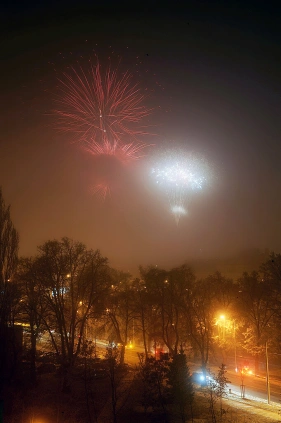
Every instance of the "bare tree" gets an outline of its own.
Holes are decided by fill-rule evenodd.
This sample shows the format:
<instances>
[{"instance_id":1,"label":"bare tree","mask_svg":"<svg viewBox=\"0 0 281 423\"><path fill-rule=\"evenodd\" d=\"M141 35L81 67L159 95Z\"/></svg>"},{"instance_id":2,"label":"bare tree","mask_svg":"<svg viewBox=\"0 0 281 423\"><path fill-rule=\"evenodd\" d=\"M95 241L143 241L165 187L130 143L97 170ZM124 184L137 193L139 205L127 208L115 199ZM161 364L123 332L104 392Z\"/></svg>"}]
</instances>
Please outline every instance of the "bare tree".
<instances>
[{"instance_id":1,"label":"bare tree","mask_svg":"<svg viewBox=\"0 0 281 423\"><path fill-rule=\"evenodd\" d=\"M87 320L94 312L95 306L99 307L99 303L107 288L107 259L101 256L99 251L87 250L84 244L64 238L60 241L49 241L39 247L38 265L40 270L40 279L42 295L42 300L47 311L42 318L45 326L49 333L54 348L60 358L63 371L63 381L62 390L70 390L69 375L81 348L87 326Z\"/></svg>"},{"instance_id":2,"label":"bare tree","mask_svg":"<svg viewBox=\"0 0 281 423\"><path fill-rule=\"evenodd\" d=\"M154 299L155 316L159 325L162 340L168 348L171 355L177 355L181 338L182 329L181 322L182 313L186 305L185 298L191 288L195 278L191 270L188 266L184 265L169 271L167 271L153 267L149 267L145 269L140 268L142 278L149 293Z\"/></svg>"},{"instance_id":3,"label":"bare tree","mask_svg":"<svg viewBox=\"0 0 281 423\"><path fill-rule=\"evenodd\" d=\"M0 188L0 288L1 292L0 299L0 326L9 323L11 319L11 304L12 300L11 295L11 281L16 268L18 256L19 236L12 222L10 214L10 206L6 206L2 195L2 191Z\"/></svg>"},{"instance_id":4,"label":"bare tree","mask_svg":"<svg viewBox=\"0 0 281 423\"><path fill-rule=\"evenodd\" d=\"M206 368L209 358L210 349L212 342L213 335L214 307L214 301L215 293L212 288L208 279L206 279L197 281L192 291L187 299L186 314L186 319L187 329L189 332L194 348L199 351L201 360L202 371L206 374Z\"/></svg>"},{"instance_id":5,"label":"bare tree","mask_svg":"<svg viewBox=\"0 0 281 423\"><path fill-rule=\"evenodd\" d=\"M207 384L205 394L208 400L209 406L209 410L211 418L212 423L217 423L217 415L218 401L219 403L219 421L222 422L223 420L223 416L226 414L227 410L223 408L223 398L227 398L227 384L230 383L226 375L227 372L223 363L219 368L217 374L213 374L209 371L211 378Z\"/></svg>"},{"instance_id":6,"label":"bare tree","mask_svg":"<svg viewBox=\"0 0 281 423\"><path fill-rule=\"evenodd\" d=\"M129 331L130 325L136 315L134 302L135 292L133 284L131 282L131 276L127 273L121 272L111 269L111 292L107 300L107 307L105 311L108 321L108 326L112 333L113 332L117 342L120 344L120 363L123 364L125 355L125 349L130 337Z\"/></svg>"},{"instance_id":7,"label":"bare tree","mask_svg":"<svg viewBox=\"0 0 281 423\"><path fill-rule=\"evenodd\" d=\"M6 206L3 197L1 188L0 191L0 340L0 396L4 376L7 370L7 351L11 350L11 345L7 345L13 343L12 348L16 346L13 342L12 336L12 332L8 326L13 326L12 308L17 298L17 290L12 280L16 268L18 255L19 236L12 222L10 214L10 206Z\"/></svg>"},{"instance_id":8,"label":"bare tree","mask_svg":"<svg viewBox=\"0 0 281 423\"><path fill-rule=\"evenodd\" d=\"M249 275L246 271L238 281L240 294L237 300L237 305L245 325L244 340L244 348L255 357L255 372L259 371L259 357L264 351L264 347L265 343L270 337L276 311L275 307L273 306L274 302L275 294L272 288L270 281L262 278L258 272L253 272Z\"/></svg>"},{"instance_id":9,"label":"bare tree","mask_svg":"<svg viewBox=\"0 0 281 423\"><path fill-rule=\"evenodd\" d=\"M134 297L135 323L136 321L135 327L137 332L139 331L142 337L146 360L148 357L148 336L151 334L153 306L154 305L153 300L146 288L144 281L139 279L135 279L133 283L134 291Z\"/></svg>"},{"instance_id":10,"label":"bare tree","mask_svg":"<svg viewBox=\"0 0 281 423\"><path fill-rule=\"evenodd\" d=\"M40 283L40 270L38 264L38 260L35 258L20 258L15 280L21 292L21 299L18 306L18 321L29 324L30 330L30 349L31 371L31 379L35 381L36 377L36 349L37 341L40 332L43 328L43 319L46 315L47 309L46 303L42 301L42 295L44 294L43 287Z\"/></svg>"}]
</instances>

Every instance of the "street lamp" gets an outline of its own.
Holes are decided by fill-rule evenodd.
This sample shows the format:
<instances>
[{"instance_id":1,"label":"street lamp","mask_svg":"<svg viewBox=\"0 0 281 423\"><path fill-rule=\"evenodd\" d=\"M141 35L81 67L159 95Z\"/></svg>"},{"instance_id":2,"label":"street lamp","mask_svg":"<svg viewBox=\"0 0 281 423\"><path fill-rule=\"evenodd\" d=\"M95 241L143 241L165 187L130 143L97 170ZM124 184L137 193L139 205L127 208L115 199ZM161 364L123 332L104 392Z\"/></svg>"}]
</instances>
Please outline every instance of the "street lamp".
<instances>
[{"instance_id":1,"label":"street lamp","mask_svg":"<svg viewBox=\"0 0 281 423\"><path fill-rule=\"evenodd\" d=\"M223 329L222 328L223 336L223 342L225 339L225 315L220 315L220 319L223 323L222 327Z\"/></svg>"},{"instance_id":2,"label":"street lamp","mask_svg":"<svg viewBox=\"0 0 281 423\"><path fill-rule=\"evenodd\" d=\"M225 340L230 341L230 339L233 335L234 341L234 353L235 371L238 372L237 361L237 352L236 331L237 327L236 324L235 319L227 318L225 314L220 314L216 319L215 325L216 324L218 328L218 338L221 337L223 342L222 344L224 348L225 347L229 346L229 342L226 346L225 344ZM226 336L227 333L227 338Z\"/></svg>"},{"instance_id":3,"label":"street lamp","mask_svg":"<svg viewBox=\"0 0 281 423\"><path fill-rule=\"evenodd\" d=\"M236 338L236 330L235 319L234 322L234 345L235 361L235 372L239 371L238 370L237 367L237 353Z\"/></svg>"},{"instance_id":4,"label":"street lamp","mask_svg":"<svg viewBox=\"0 0 281 423\"><path fill-rule=\"evenodd\" d=\"M134 317L133 319L133 347L135 343L134 339L135 335L134 331L135 333L134 322Z\"/></svg>"},{"instance_id":5,"label":"street lamp","mask_svg":"<svg viewBox=\"0 0 281 423\"><path fill-rule=\"evenodd\" d=\"M269 375L269 371L268 354L268 345L267 340L265 345L266 361L266 379L267 395L267 399L269 405L270 403L270 386Z\"/></svg>"}]
</instances>

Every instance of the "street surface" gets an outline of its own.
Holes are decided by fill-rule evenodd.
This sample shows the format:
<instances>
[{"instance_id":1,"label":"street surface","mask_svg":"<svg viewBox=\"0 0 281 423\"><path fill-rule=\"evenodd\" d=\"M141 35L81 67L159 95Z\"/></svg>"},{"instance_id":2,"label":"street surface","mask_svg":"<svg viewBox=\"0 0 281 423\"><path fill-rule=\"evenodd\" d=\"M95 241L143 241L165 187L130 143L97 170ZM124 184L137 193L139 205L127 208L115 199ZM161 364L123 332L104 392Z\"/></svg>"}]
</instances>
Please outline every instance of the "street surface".
<instances>
[{"instance_id":1,"label":"street surface","mask_svg":"<svg viewBox=\"0 0 281 423\"><path fill-rule=\"evenodd\" d=\"M264 401L268 398L267 394L266 379L264 375L258 376L250 375L246 375L243 382L245 389L245 398L249 397L259 399ZM281 370L279 379L278 376L270 376L270 401L280 404L281 402ZM236 373L234 370L228 369L227 372L227 376L231 383L227 385L229 389L239 395L241 394L241 389L240 387L242 383L240 374ZM142 353L145 351L140 347L135 346L133 347L126 347L125 356L125 362L133 366L137 365L139 362L138 353ZM108 345L108 342L100 340L96 340L96 350L97 354L102 356L105 354L105 350ZM47 350L51 347L49 345L43 338L39 344L42 349ZM200 370L200 366L193 363L190 367L192 372ZM212 366L212 372L217 373L219 367Z\"/></svg>"},{"instance_id":2,"label":"street surface","mask_svg":"<svg viewBox=\"0 0 281 423\"><path fill-rule=\"evenodd\" d=\"M245 387L245 398L247 398L247 395L258 399L267 400L267 395L266 378L263 376L246 375L244 379L243 383ZM270 380L270 399L272 402L279 403L281 402L281 380L272 377ZM227 371L227 377L231 382L228 387L233 390L231 391L241 392L240 387L242 383L240 375L232 371Z\"/></svg>"},{"instance_id":3,"label":"street surface","mask_svg":"<svg viewBox=\"0 0 281 423\"><path fill-rule=\"evenodd\" d=\"M143 353L144 351L144 349L140 347L136 347L137 346L130 348L131 347L126 347L125 352L125 362L133 366L134 366L139 363L138 353ZM107 342L99 341L97 339L96 344L97 348L97 352L102 353L104 354L105 350L108 345L108 343Z\"/></svg>"}]
</instances>

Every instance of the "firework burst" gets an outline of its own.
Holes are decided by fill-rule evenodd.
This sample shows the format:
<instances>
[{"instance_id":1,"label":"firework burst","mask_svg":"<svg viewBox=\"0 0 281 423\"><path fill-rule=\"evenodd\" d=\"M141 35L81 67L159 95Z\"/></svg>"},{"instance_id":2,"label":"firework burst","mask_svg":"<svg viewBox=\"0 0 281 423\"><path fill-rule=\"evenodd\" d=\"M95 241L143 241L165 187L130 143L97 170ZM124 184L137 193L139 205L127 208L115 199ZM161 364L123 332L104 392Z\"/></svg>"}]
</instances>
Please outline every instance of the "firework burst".
<instances>
[{"instance_id":1,"label":"firework burst","mask_svg":"<svg viewBox=\"0 0 281 423\"><path fill-rule=\"evenodd\" d=\"M123 144L119 143L116 141L110 142L105 138L102 144L101 144L93 140L85 143L84 150L94 156L105 155L110 156L114 156L123 163L127 163L134 160L137 160L144 156L143 149L149 146L149 145L142 143L138 143L134 142Z\"/></svg>"},{"instance_id":2,"label":"firework burst","mask_svg":"<svg viewBox=\"0 0 281 423\"><path fill-rule=\"evenodd\" d=\"M111 190L109 184L105 182L101 182L103 183L98 183L92 187L91 192L91 194L95 195L103 201L105 201L106 198L111 195Z\"/></svg>"},{"instance_id":3,"label":"firework burst","mask_svg":"<svg viewBox=\"0 0 281 423\"><path fill-rule=\"evenodd\" d=\"M140 141L141 136L148 134L147 129L143 122L146 117L150 114L150 110L143 105L144 97L138 84L134 84L132 75L128 72L120 73L118 66L115 70L111 65L104 69L100 64L96 56L94 65L90 59L85 66L77 65L76 67L72 66L58 78L58 91L55 99L57 107L54 112L57 118L57 129L72 136L74 141L79 142L83 150L97 158L103 156L113 156L123 164L136 160L144 156L143 151L149 145ZM111 188L110 178L106 178L106 182L96 184L92 192L104 200L110 194Z\"/></svg>"},{"instance_id":4,"label":"firework burst","mask_svg":"<svg viewBox=\"0 0 281 423\"><path fill-rule=\"evenodd\" d=\"M56 67L55 71L57 76L56 91L53 98L54 104L51 115L56 117L55 128L66 135L69 140L78 144L79 148L85 151L95 159L94 165L96 175L96 184L91 190L93 194L104 200L115 187L121 187L111 176L115 158L122 166L145 156L145 148L154 144L147 144L142 137L149 135L147 118L153 110L145 107L145 99L149 96L147 87L143 92L140 83L136 83L132 74L128 71L122 72L121 67L121 60L118 55L115 67L109 56L107 62L99 62L97 54L93 52L91 58L87 59L87 55L82 54L77 62L70 61L61 54L64 64L62 71L62 66ZM137 62L134 73L140 81L139 67ZM120 178L120 171L115 175L117 180ZM100 162L105 165L101 171ZM104 162L105 155L109 161ZM110 54L114 55L113 50Z\"/></svg>"},{"instance_id":5,"label":"firework burst","mask_svg":"<svg viewBox=\"0 0 281 423\"><path fill-rule=\"evenodd\" d=\"M165 152L163 160L156 166L152 168L151 173L156 183L167 195L169 199L171 210L174 215L177 224L178 224L180 217L187 214L185 205L189 197L193 191L201 190L207 182L208 169L204 161L197 158L193 155L182 152L184 151L170 150Z\"/></svg>"},{"instance_id":6,"label":"firework burst","mask_svg":"<svg viewBox=\"0 0 281 423\"><path fill-rule=\"evenodd\" d=\"M142 123L144 119L151 112L143 104L144 96L137 84L132 84L132 75L128 72L121 74L110 66L104 70L96 58L96 63L88 62L87 68L82 66L70 67L68 72L64 72L59 78L58 93L56 97L57 108L53 111L58 116L57 126L61 131L73 134L76 141L89 142L89 139L102 146L111 145L110 149L117 145L138 141L138 137L147 134L145 127Z\"/></svg>"}]
</instances>

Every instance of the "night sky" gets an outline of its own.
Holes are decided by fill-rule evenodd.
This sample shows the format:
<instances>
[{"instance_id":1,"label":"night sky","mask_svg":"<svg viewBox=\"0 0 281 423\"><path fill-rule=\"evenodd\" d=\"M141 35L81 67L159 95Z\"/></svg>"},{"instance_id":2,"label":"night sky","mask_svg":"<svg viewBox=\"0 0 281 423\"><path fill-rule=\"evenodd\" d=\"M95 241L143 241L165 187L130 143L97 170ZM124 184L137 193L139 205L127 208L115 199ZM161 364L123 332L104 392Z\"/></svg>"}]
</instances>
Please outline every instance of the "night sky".
<instances>
[{"instance_id":1,"label":"night sky","mask_svg":"<svg viewBox=\"0 0 281 423\"><path fill-rule=\"evenodd\" d=\"M1 12L1 95L0 182L5 200L12 208L12 219L20 234L20 255L35 255L37 246L50 239L66 236L85 243L90 248L99 248L114 267L134 273L139 265L155 264L166 267L174 266L193 259L226 257L248 248L270 249L280 253L281 215L280 69L280 12L264 2L227 2L205 1L187 2L182 8L173 2L166 6L158 2L134 2L130 5L118 2L84 2L76 2L23 2L8 4ZM151 91L146 105L155 109L150 118L153 135L148 135L144 142L155 145L146 150L147 156L124 167L112 159L94 159L70 142L67 135L56 131L50 116L51 98L43 89L45 83L55 92L54 72L48 61L55 63L59 72L68 60L70 50L76 56L90 54L95 47L102 62L113 48L122 58L122 64L138 79L135 69L136 56L142 59L142 70L148 70L146 77L142 72L139 81L140 87ZM207 161L210 171L210 181L200 193L194 193L188 205L188 215L181 218L177 227L169 208L169 200L150 178L150 168L167 146L179 146L185 151L200 155ZM101 167L113 179L112 195L103 202L89 192L96 173ZM64 64L59 53L66 57Z\"/></svg>"}]
</instances>

